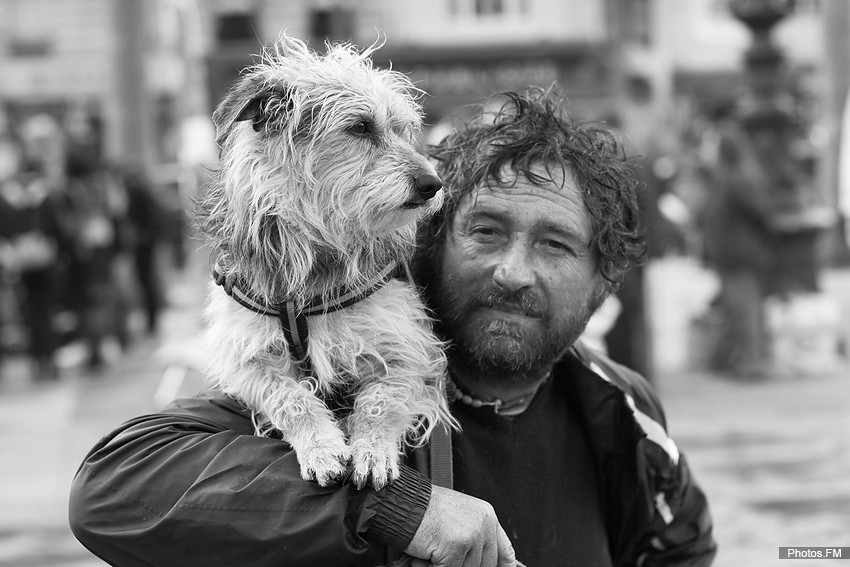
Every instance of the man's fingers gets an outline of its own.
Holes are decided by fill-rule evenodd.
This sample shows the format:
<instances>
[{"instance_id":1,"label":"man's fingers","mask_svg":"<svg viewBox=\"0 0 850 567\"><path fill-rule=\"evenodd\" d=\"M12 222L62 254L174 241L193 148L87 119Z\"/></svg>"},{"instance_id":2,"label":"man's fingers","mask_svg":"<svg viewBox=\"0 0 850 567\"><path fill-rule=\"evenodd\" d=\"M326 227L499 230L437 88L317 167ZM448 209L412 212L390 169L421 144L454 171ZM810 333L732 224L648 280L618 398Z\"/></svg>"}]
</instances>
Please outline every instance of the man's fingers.
<instances>
[{"instance_id":1,"label":"man's fingers","mask_svg":"<svg viewBox=\"0 0 850 567\"><path fill-rule=\"evenodd\" d=\"M496 564L500 567L516 567L517 562L513 546L508 536L500 524L498 525L497 539L498 548L497 550L498 560L498 564L494 561L488 564Z\"/></svg>"},{"instance_id":2,"label":"man's fingers","mask_svg":"<svg viewBox=\"0 0 850 567\"><path fill-rule=\"evenodd\" d=\"M463 567L487 567L488 563L482 562L482 554L483 550L481 545L475 545L469 549L465 558L462 564Z\"/></svg>"},{"instance_id":3,"label":"man's fingers","mask_svg":"<svg viewBox=\"0 0 850 567\"><path fill-rule=\"evenodd\" d=\"M486 545L482 551L481 562L481 566L499 566L498 559L499 552L498 548L498 544L490 543ZM501 526L498 527L501 529Z\"/></svg>"},{"instance_id":4,"label":"man's fingers","mask_svg":"<svg viewBox=\"0 0 850 567\"><path fill-rule=\"evenodd\" d=\"M419 560L413 567L431 566L442 567L515 567L515 557L513 548L492 507L489 503L462 493L435 486L421 522L405 551L409 555Z\"/></svg>"}]
</instances>

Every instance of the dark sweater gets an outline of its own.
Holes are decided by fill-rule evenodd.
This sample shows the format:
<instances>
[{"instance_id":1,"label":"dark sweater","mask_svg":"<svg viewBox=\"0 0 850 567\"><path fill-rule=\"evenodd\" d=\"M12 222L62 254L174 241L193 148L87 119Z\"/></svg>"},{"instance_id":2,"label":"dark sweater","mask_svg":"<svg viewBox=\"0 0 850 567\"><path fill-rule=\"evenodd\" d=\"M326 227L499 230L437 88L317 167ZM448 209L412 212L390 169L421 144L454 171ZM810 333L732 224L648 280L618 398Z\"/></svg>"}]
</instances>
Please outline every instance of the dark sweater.
<instances>
[{"instance_id":1,"label":"dark sweater","mask_svg":"<svg viewBox=\"0 0 850 567\"><path fill-rule=\"evenodd\" d=\"M549 565L611 567L603 507L595 465L577 415L561 385L550 381L543 385L529 408L522 414L513 418L498 416L489 407L473 408L456 401L453 410L463 426L463 432L453 437L455 460L455 488L490 502L514 546L519 560L529 567ZM506 460L506 454L524 454L526 458L520 461Z\"/></svg>"}]
</instances>

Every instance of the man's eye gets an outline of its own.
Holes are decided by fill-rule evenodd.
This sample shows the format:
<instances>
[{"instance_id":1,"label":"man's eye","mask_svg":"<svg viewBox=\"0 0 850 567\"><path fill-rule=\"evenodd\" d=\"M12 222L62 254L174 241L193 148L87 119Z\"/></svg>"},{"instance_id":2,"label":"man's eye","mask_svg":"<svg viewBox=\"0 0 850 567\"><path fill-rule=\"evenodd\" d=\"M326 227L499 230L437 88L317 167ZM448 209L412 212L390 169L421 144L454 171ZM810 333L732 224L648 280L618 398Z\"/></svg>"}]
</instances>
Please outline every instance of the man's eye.
<instances>
[{"instance_id":1,"label":"man's eye","mask_svg":"<svg viewBox=\"0 0 850 567\"><path fill-rule=\"evenodd\" d=\"M492 236L496 234L496 230L494 228L485 226L475 226L470 229L469 233L473 235L486 237L488 236Z\"/></svg>"},{"instance_id":2,"label":"man's eye","mask_svg":"<svg viewBox=\"0 0 850 567\"><path fill-rule=\"evenodd\" d=\"M569 251L569 247L563 243L559 241L553 240L544 240L543 244L550 252L557 253L564 253Z\"/></svg>"},{"instance_id":3,"label":"man's eye","mask_svg":"<svg viewBox=\"0 0 850 567\"><path fill-rule=\"evenodd\" d=\"M468 231L468 235L472 241L484 244L493 244L499 242L502 237L500 231L496 228L485 226L476 226L470 228Z\"/></svg>"},{"instance_id":4,"label":"man's eye","mask_svg":"<svg viewBox=\"0 0 850 567\"><path fill-rule=\"evenodd\" d=\"M372 132L372 127L369 121L363 120L356 123L349 128L349 132L355 135L360 136L369 136Z\"/></svg>"}]
</instances>

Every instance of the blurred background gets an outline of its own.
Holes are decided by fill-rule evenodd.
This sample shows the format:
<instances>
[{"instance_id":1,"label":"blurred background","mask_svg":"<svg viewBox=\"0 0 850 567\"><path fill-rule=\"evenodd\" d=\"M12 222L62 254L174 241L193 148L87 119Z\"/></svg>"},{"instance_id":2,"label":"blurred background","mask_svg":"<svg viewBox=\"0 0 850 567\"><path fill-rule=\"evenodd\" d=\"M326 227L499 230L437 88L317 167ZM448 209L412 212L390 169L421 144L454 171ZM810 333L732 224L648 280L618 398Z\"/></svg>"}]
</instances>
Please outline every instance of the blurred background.
<instances>
[{"instance_id":1,"label":"blurred background","mask_svg":"<svg viewBox=\"0 0 850 567\"><path fill-rule=\"evenodd\" d=\"M407 74L425 94L423 144L437 142L469 106L496 92L558 82L581 119L606 123L623 140L642 184L641 204L649 242L649 258L590 324L585 339L649 377L665 401L671 431L710 496L721 550L716 565L775 565L779 546L850 546L850 247L850 113L846 112L850 78L850 3L845 0L204 0L0 0L0 522L0 566L102 566L75 541L66 526L67 489L76 467L97 439L120 422L201 388L198 337L210 256L191 231L190 204L217 166L211 113L237 76L283 29L321 51L327 39L363 46L385 40L374 61Z\"/></svg>"}]
</instances>

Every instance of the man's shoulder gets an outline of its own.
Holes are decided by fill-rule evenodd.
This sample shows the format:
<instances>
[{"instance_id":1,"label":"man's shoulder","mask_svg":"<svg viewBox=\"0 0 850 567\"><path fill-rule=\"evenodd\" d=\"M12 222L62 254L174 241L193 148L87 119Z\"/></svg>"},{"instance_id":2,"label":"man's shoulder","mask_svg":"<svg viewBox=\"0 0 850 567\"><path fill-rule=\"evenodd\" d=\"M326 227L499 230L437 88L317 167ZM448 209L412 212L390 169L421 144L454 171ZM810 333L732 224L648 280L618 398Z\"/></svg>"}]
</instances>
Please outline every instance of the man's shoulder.
<instances>
[{"instance_id":1,"label":"man's shoulder","mask_svg":"<svg viewBox=\"0 0 850 567\"><path fill-rule=\"evenodd\" d=\"M579 341L574 344L569 353L602 378L630 392L633 390L652 389L645 378L635 370L615 361L604 353Z\"/></svg>"},{"instance_id":2,"label":"man's shoulder","mask_svg":"<svg viewBox=\"0 0 850 567\"><path fill-rule=\"evenodd\" d=\"M160 409L130 419L122 424L103 440L105 442L111 439L123 439L156 431L171 429L186 432L194 432L215 433L225 431L232 431L239 434L254 435L254 426L250 411L238 401L219 392L208 390L191 397L175 399Z\"/></svg>"},{"instance_id":3,"label":"man's shoulder","mask_svg":"<svg viewBox=\"0 0 850 567\"><path fill-rule=\"evenodd\" d=\"M667 432L666 416L661 401L649 383L638 373L614 361L604 354L577 343L569 353L576 358L591 372L601 380L617 388L621 393L635 420L636 424L649 440L660 447L671 459L665 462L676 464L679 458L678 448Z\"/></svg>"},{"instance_id":4,"label":"man's shoulder","mask_svg":"<svg viewBox=\"0 0 850 567\"><path fill-rule=\"evenodd\" d=\"M109 453L117 448L137 444L151 444L157 439L172 439L194 434L211 435L226 432L231 432L237 435L254 435L254 428L250 412L238 402L220 393L205 392L193 397L178 399L173 401L157 411L139 415L124 422L102 437L89 452L86 461L93 455L103 452Z\"/></svg>"},{"instance_id":5,"label":"man's shoulder","mask_svg":"<svg viewBox=\"0 0 850 567\"><path fill-rule=\"evenodd\" d=\"M220 392L213 390L206 390L195 396L177 399L169 403L159 411L152 415L160 417L191 421L206 424L213 427L235 431L247 434L253 434L254 428L250 410L242 403Z\"/></svg>"},{"instance_id":6,"label":"man's shoulder","mask_svg":"<svg viewBox=\"0 0 850 567\"><path fill-rule=\"evenodd\" d=\"M615 386L631 399L641 410L650 414L658 421L665 422L664 413L660 400L650 383L639 373L615 361L603 353L586 345L579 341L570 349L569 354L577 359L587 368L601 379Z\"/></svg>"}]
</instances>

